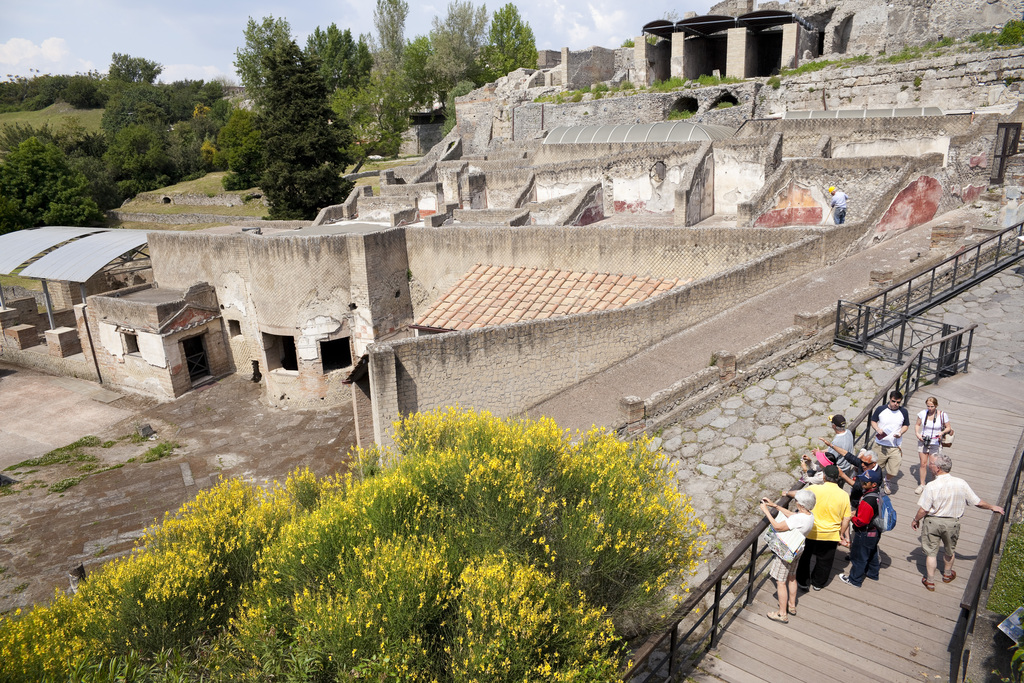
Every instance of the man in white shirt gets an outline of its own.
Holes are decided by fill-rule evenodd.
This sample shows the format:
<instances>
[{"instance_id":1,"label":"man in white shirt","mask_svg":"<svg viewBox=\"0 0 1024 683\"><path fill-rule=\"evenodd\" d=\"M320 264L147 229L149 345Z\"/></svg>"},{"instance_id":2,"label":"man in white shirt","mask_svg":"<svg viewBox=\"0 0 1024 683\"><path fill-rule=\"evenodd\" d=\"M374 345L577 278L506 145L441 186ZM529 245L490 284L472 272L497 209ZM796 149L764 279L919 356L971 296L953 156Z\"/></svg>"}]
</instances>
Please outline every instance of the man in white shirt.
<instances>
[{"instance_id":1,"label":"man in white shirt","mask_svg":"<svg viewBox=\"0 0 1024 683\"><path fill-rule=\"evenodd\" d=\"M885 494L891 494L891 481L899 473L902 460L901 444L903 435L910 427L909 413L902 405L903 395L897 389L889 393L889 402L885 405L879 406L873 411L870 424L874 432L879 466L886 474L883 489Z\"/></svg>"},{"instance_id":2,"label":"man in white shirt","mask_svg":"<svg viewBox=\"0 0 1024 683\"><path fill-rule=\"evenodd\" d=\"M918 503L919 508L910 526L915 530L921 527L921 544L926 556L927 575L921 581L928 591L935 591L934 579L937 566L937 555L940 543L945 551L942 581L947 584L957 577L953 569L955 548L959 537L960 519L968 504L1004 515L1004 508L983 502L964 480L949 475L953 463L948 455L940 453L931 457L928 467L936 478L926 485Z\"/></svg>"}]
</instances>

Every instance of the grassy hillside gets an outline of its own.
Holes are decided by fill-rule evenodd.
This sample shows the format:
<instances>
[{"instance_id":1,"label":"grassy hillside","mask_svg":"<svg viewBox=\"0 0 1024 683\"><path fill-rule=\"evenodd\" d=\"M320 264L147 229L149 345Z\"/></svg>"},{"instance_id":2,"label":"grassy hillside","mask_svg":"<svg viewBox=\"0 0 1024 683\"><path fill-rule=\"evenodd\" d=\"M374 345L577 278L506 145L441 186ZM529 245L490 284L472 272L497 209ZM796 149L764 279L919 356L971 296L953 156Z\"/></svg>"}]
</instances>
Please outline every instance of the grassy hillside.
<instances>
[{"instance_id":1,"label":"grassy hillside","mask_svg":"<svg viewBox=\"0 0 1024 683\"><path fill-rule=\"evenodd\" d=\"M4 113L0 114L0 126L18 123L40 127L47 122L51 128L59 128L65 118L70 116L76 118L88 131L93 132L99 131L104 109L98 109L78 110L65 103L56 103L46 108L36 111L21 111Z\"/></svg>"}]
</instances>

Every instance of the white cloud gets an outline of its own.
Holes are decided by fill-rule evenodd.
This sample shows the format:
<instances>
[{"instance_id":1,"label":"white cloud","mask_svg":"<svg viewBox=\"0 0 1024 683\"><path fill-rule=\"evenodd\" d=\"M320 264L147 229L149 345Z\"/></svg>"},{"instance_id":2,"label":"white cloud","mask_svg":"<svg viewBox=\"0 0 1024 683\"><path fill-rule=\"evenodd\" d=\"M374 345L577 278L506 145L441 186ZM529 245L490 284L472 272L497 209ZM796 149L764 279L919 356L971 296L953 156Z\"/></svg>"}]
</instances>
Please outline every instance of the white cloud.
<instances>
[{"instance_id":1,"label":"white cloud","mask_svg":"<svg viewBox=\"0 0 1024 683\"><path fill-rule=\"evenodd\" d=\"M70 54L64 39L52 37L45 40L38 46L26 39L20 38L13 38L0 45L0 64L7 66L30 66L44 70L48 66L60 63Z\"/></svg>"}]
</instances>

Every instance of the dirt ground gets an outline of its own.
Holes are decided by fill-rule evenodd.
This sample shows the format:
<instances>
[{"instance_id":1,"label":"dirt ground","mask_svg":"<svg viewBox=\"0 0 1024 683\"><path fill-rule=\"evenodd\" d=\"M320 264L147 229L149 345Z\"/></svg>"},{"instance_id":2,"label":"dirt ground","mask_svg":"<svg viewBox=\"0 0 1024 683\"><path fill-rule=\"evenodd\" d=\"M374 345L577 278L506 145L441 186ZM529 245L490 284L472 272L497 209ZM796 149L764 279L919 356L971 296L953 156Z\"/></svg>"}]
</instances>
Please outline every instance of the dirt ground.
<instances>
[{"instance_id":1,"label":"dirt ground","mask_svg":"<svg viewBox=\"0 0 1024 683\"><path fill-rule=\"evenodd\" d=\"M168 403L109 391L91 383L55 377L0 363L0 469L20 483L0 489L0 613L52 598L55 588L67 589L69 570L83 563L88 571L129 550L146 528L223 477L240 477L262 485L285 477L294 469L306 466L321 475L344 471L355 437L351 407L310 411L278 410L260 402L260 387L235 374ZM97 436L99 445L75 448L58 464L15 465L86 437ZM154 441L130 438L143 423L157 431ZM162 444L178 444L167 455L148 451Z\"/></svg>"}]
</instances>

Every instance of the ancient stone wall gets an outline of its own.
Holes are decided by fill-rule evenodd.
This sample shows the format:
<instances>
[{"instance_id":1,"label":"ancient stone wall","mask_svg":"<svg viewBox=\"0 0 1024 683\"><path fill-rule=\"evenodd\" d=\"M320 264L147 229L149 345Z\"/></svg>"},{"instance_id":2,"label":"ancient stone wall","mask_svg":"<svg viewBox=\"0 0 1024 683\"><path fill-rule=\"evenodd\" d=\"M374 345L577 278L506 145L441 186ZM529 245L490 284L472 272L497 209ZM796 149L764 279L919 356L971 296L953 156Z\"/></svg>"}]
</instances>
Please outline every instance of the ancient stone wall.
<instances>
[{"instance_id":1,"label":"ancient stone wall","mask_svg":"<svg viewBox=\"0 0 1024 683\"><path fill-rule=\"evenodd\" d=\"M762 89L754 118L791 110L849 109L887 107L914 107L935 106L947 111L959 109L971 110L997 104L1018 101L1020 94L1020 79L1024 78L1024 47L990 52L960 53L933 58L895 63L870 63L828 68L813 72L786 76L779 90L768 88Z\"/></svg>"},{"instance_id":2,"label":"ancient stone wall","mask_svg":"<svg viewBox=\"0 0 1024 683\"><path fill-rule=\"evenodd\" d=\"M664 278L704 278L793 243L811 233L803 229L696 228L650 227L609 228L593 225L584 227L570 226L477 227L449 226L438 228L406 227L405 236L412 279L410 285L415 316L419 316L476 263L596 272L624 273Z\"/></svg>"},{"instance_id":3,"label":"ancient stone wall","mask_svg":"<svg viewBox=\"0 0 1024 683\"><path fill-rule=\"evenodd\" d=\"M517 413L679 330L683 329L760 292L821 266L834 245L826 244L822 236L811 236L763 255L754 261L705 278L651 300L624 309L409 339L370 347L371 382L375 397L374 414L378 441L387 440L383 428L402 413L448 405L451 400L450 386L459 386L461 404L490 410L501 416Z\"/></svg>"}]
</instances>

